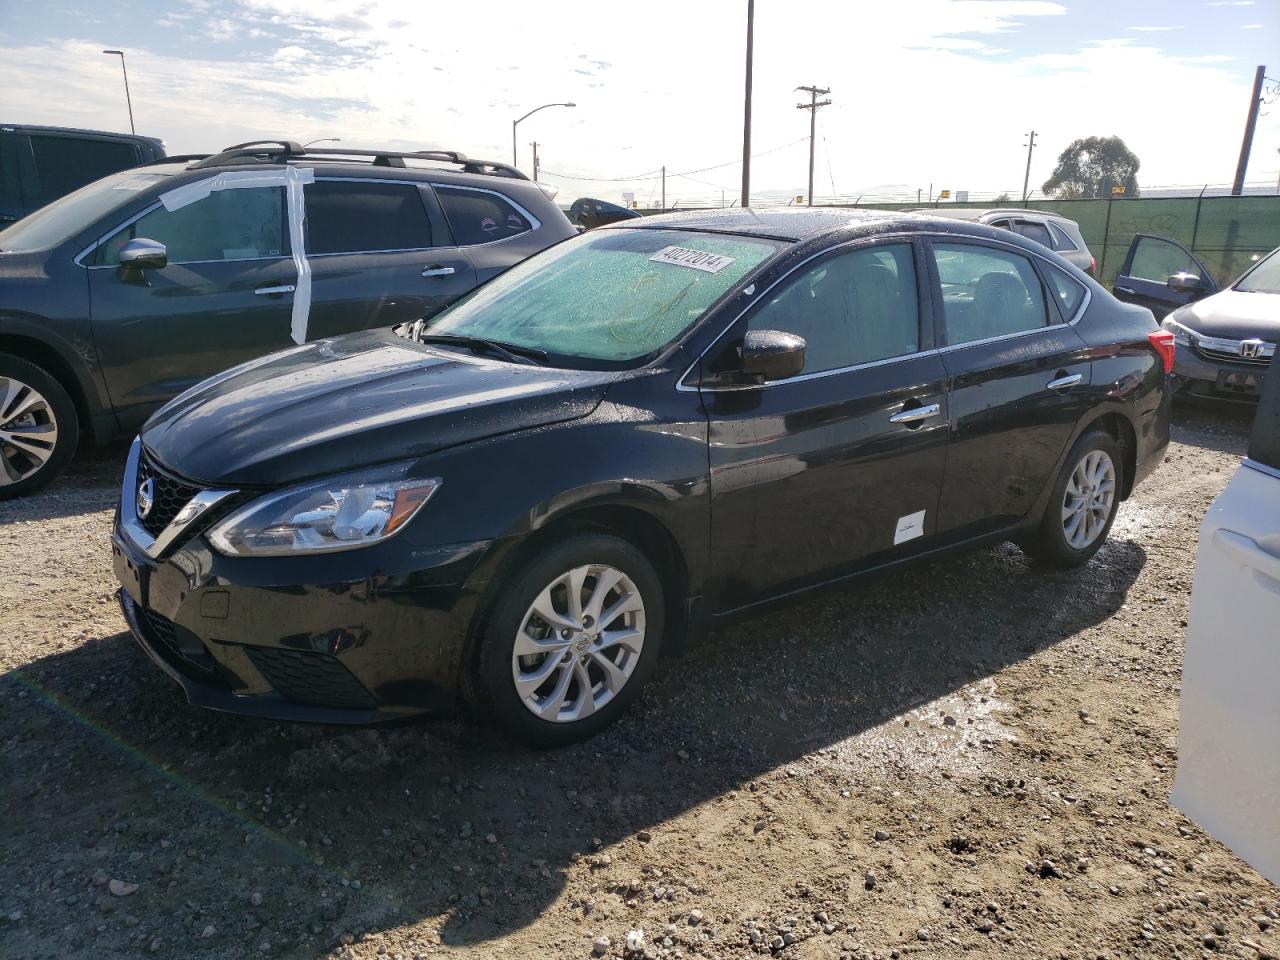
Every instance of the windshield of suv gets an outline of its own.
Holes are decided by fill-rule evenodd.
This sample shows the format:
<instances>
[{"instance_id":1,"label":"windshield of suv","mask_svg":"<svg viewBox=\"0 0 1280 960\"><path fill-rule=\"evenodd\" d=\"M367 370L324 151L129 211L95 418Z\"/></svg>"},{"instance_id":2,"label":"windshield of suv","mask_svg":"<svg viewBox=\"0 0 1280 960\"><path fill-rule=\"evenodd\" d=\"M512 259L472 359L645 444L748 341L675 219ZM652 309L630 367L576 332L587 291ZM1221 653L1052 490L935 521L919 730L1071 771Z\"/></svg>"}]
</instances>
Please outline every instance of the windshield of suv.
<instances>
[{"instance_id":1,"label":"windshield of suv","mask_svg":"<svg viewBox=\"0 0 1280 960\"><path fill-rule=\"evenodd\" d=\"M1253 267L1234 287L1238 291L1280 294L1280 249L1273 252Z\"/></svg>"},{"instance_id":2,"label":"windshield of suv","mask_svg":"<svg viewBox=\"0 0 1280 960\"><path fill-rule=\"evenodd\" d=\"M719 297L784 245L780 241L674 230L633 228L601 230L570 239L518 265L430 320L429 333L483 338L505 344L539 350L556 357L621 364L655 353L691 327Z\"/></svg>"},{"instance_id":3,"label":"windshield of suv","mask_svg":"<svg viewBox=\"0 0 1280 960\"><path fill-rule=\"evenodd\" d=\"M0 232L0 252L20 252L50 249L79 234L109 212L135 199L139 191L166 179L168 175L130 170L115 174L89 184L41 208Z\"/></svg>"}]
</instances>

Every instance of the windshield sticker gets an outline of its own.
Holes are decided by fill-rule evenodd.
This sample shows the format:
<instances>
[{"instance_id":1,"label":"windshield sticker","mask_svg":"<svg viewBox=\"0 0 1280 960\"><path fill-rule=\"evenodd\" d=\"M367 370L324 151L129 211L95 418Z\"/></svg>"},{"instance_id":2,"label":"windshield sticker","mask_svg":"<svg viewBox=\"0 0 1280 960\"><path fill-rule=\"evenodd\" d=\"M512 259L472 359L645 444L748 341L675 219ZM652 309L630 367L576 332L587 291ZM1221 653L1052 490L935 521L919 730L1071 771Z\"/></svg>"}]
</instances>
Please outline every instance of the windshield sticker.
<instances>
[{"instance_id":1,"label":"windshield sticker","mask_svg":"<svg viewBox=\"0 0 1280 960\"><path fill-rule=\"evenodd\" d=\"M667 263L691 268L713 274L717 273L734 262L735 258L673 245L665 247L648 258L652 262Z\"/></svg>"},{"instance_id":2,"label":"windshield sticker","mask_svg":"<svg viewBox=\"0 0 1280 960\"><path fill-rule=\"evenodd\" d=\"M115 190L126 190L132 192L136 192L167 178L167 175L141 175L124 178L110 189Z\"/></svg>"}]
</instances>

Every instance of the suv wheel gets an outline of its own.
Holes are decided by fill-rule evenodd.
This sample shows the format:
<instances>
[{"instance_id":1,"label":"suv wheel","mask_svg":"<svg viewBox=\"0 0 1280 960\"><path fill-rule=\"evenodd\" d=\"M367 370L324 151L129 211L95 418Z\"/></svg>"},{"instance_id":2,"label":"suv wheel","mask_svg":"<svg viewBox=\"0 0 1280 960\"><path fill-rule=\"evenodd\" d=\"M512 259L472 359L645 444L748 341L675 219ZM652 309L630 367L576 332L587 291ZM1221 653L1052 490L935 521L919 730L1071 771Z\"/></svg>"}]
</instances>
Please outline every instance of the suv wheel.
<instances>
[{"instance_id":1,"label":"suv wheel","mask_svg":"<svg viewBox=\"0 0 1280 960\"><path fill-rule=\"evenodd\" d=\"M613 722L638 695L657 658L663 635L665 605L661 581L646 557L628 542L606 534L578 534L545 549L504 585L482 636L477 667L477 691L503 728L531 746L558 746L588 738Z\"/></svg>"},{"instance_id":2,"label":"suv wheel","mask_svg":"<svg viewBox=\"0 0 1280 960\"><path fill-rule=\"evenodd\" d=\"M1093 430L1079 438L1068 455L1062 473L1057 480L1038 530L1025 545L1027 552L1045 565L1064 569L1084 564L1096 553L1106 539L1119 506L1123 461L1119 445L1109 434Z\"/></svg>"},{"instance_id":3,"label":"suv wheel","mask_svg":"<svg viewBox=\"0 0 1280 960\"><path fill-rule=\"evenodd\" d=\"M59 382L41 367L18 357L0 354L0 500L25 496L45 486L62 470L75 451L79 434L78 418L71 398Z\"/></svg>"}]
</instances>

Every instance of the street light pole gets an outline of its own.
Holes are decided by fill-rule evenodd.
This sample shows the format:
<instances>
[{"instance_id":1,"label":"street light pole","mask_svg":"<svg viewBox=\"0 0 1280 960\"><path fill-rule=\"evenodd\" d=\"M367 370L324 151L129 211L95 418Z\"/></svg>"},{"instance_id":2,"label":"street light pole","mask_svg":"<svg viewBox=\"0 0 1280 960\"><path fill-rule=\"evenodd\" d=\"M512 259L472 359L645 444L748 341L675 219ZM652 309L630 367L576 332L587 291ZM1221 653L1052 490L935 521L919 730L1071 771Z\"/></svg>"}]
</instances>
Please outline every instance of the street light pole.
<instances>
[{"instance_id":1,"label":"street light pole","mask_svg":"<svg viewBox=\"0 0 1280 960\"><path fill-rule=\"evenodd\" d=\"M751 128L753 45L754 0L748 0L747 17L747 30L745 84L743 151L741 205L744 209L749 206L750 190Z\"/></svg>"},{"instance_id":2,"label":"street light pole","mask_svg":"<svg viewBox=\"0 0 1280 960\"><path fill-rule=\"evenodd\" d=\"M811 100L809 104L797 104L797 109L810 110L810 149L809 154L807 206L813 206L813 189L816 113L820 107L832 104L830 99L819 102L816 97L828 95L831 90L812 86L802 86L795 89L811 93Z\"/></svg>"},{"instance_id":3,"label":"street light pole","mask_svg":"<svg viewBox=\"0 0 1280 960\"><path fill-rule=\"evenodd\" d=\"M547 103L535 108L512 122L513 167L518 165L517 130L518 124L540 110L556 106L572 108L577 106L574 102L564 102L562 103Z\"/></svg>"},{"instance_id":4,"label":"street light pole","mask_svg":"<svg viewBox=\"0 0 1280 960\"><path fill-rule=\"evenodd\" d=\"M1029 174L1032 156L1035 145L1036 131L1032 130L1029 134L1029 140L1026 145L1028 148L1026 168L1024 176L1024 186L1022 194L1022 201L1025 206L1028 196Z\"/></svg>"},{"instance_id":5,"label":"street light pole","mask_svg":"<svg viewBox=\"0 0 1280 960\"><path fill-rule=\"evenodd\" d=\"M117 55L120 57L124 81L125 90L131 129L131 133L136 133L132 111L131 100L127 75L127 71L124 52L120 50L102 50L103 53L109 55Z\"/></svg>"}]
</instances>

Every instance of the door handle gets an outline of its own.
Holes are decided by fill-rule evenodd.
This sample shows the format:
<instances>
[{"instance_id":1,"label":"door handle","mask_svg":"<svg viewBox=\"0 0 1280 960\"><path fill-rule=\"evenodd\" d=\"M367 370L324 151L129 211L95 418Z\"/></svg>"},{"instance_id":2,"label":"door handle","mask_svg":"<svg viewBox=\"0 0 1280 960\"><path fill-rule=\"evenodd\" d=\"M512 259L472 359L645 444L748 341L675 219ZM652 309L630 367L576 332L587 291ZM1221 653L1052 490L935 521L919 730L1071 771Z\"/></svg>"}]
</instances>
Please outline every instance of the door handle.
<instances>
[{"instance_id":1,"label":"door handle","mask_svg":"<svg viewBox=\"0 0 1280 960\"><path fill-rule=\"evenodd\" d=\"M1136 290L1130 287L1121 285L1117 285L1113 287L1115 293L1121 293L1131 295L1136 295Z\"/></svg>"},{"instance_id":2,"label":"door handle","mask_svg":"<svg viewBox=\"0 0 1280 960\"><path fill-rule=\"evenodd\" d=\"M940 413L940 404L934 403L903 410L889 417L889 422L912 424L936 416Z\"/></svg>"},{"instance_id":3,"label":"door handle","mask_svg":"<svg viewBox=\"0 0 1280 960\"><path fill-rule=\"evenodd\" d=\"M1280 583L1280 557L1266 551L1253 539L1245 535L1221 527L1213 533L1213 540L1216 546L1237 561L1253 569L1258 573Z\"/></svg>"},{"instance_id":4,"label":"door handle","mask_svg":"<svg viewBox=\"0 0 1280 960\"><path fill-rule=\"evenodd\" d=\"M456 272L454 267L437 265L431 265L422 270L421 277L441 277L453 275Z\"/></svg>"},{"instance_id":5,"label":"door handle","mask_svg":"<svg viewBox=\"0 0 1280 960\"><path fill-rule=\"evenodd\" d=\"M1046 384L1046 389L1053 390L1066 390L1080 383L1083 378L1082 374L1074 374L1060 377L1059 377Z\"/></svg>"},{"instance_id":6,"label":"door handle","mask_svg":"<svg viewBox=\"0 0 1280 960\"><path fill-rule=\"evenodd\" d=\"M283 284L279 285L261 287L254 290L255 295L278 295L295 292L295 285L291 284Z\"/></svg>"}]
</instances>

